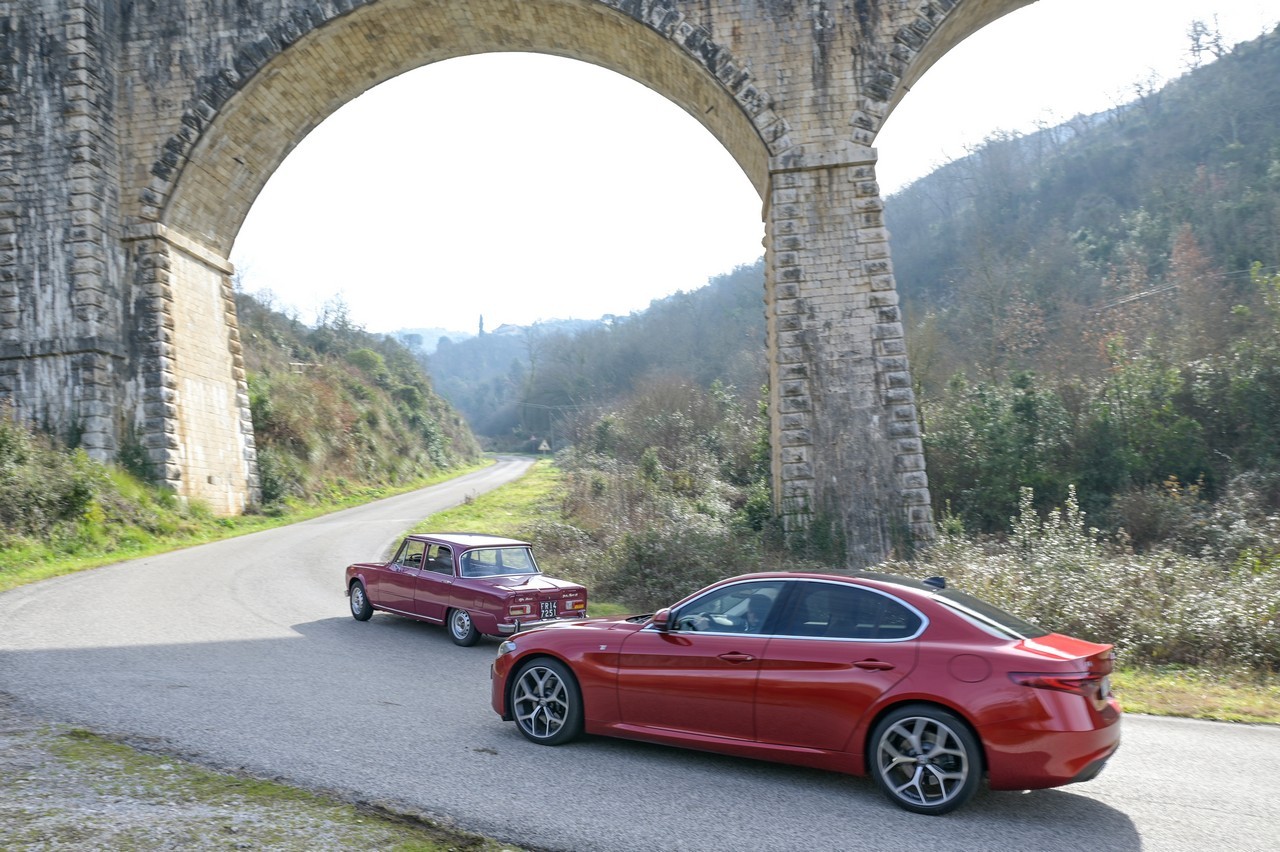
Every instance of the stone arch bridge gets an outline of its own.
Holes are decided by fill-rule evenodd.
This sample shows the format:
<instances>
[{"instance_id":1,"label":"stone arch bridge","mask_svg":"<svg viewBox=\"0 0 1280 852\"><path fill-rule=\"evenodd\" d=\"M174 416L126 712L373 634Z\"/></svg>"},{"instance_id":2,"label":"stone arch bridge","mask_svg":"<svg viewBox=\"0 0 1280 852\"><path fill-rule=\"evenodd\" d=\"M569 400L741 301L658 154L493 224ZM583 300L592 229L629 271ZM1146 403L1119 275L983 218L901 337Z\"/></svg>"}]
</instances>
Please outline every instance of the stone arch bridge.
<instances>
[{"instance_id":1,"label":"stone arch bridge","mask_svg":"<svg viewBox=\"0 0 1280 852\"><path fill-rule=\"evenodd\" d=\"M771 367L773 473L777 505L793 531L820 517L843 527L852 565L872 563L934 534L924 459L871 145L881 125L911 84L950 48L983 25L1033 0L12 0L0 0L0 395L13 415L69 438L103 461L128 448L144 451L161 481L223 513L241 512L256 494L256 455L227 257L256 194L295 145L331 113L372 86L410 69L456 56L499 51L541 52L596 63L646 84L700 120L729 151L760 192L765 227L767 344Z\"/></svg>"}]
</instances>

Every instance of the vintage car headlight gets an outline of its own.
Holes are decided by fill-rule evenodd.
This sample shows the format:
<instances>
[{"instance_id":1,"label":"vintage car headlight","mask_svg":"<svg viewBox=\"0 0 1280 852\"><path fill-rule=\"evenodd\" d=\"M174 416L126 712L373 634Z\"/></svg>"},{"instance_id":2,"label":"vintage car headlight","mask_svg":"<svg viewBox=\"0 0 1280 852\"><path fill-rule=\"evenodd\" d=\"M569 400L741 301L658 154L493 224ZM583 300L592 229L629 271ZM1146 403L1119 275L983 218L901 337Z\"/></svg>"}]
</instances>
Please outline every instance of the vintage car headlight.
<instances>
[{"instance_id":1,"label":"vintage car headlight","mask_svg":"<svg viewBox=\"0 0 1280 852\"><path fill-rule=\"evenodd\" d=\"M511 639L501 641L497 649L497 655L502 656L514 652L517 648L515 641Z\"/></svg>"}]
</instances>

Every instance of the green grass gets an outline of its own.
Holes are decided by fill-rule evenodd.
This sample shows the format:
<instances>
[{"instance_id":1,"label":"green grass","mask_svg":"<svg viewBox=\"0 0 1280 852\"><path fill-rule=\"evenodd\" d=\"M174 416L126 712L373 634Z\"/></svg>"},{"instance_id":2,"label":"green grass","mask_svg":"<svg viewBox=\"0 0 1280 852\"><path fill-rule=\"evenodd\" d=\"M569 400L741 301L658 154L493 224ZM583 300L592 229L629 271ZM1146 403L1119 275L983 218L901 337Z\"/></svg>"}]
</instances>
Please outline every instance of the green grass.
<instances>
[{"instance_id":1,"label":"green grass","mask_svg":"<svg viewBox=\"0 0 1280 852\"><path fill-rule=\"evenodd\" d=\"M1113 675L1113 686L1126 712L1234 722L1280 724L1280 676L1236 671L1216 672L1208 669L1163 667L1147 669L1122 668Z\"/></svg>"},{"instance_id":2,"label":"green grass","mask_svg":"<svg viewBox=\"0 0 1280 852\"><path fill-rule=\"evenodd\" d=\"M521 479L494 491L467 499L463 504L430 516L412 528L412 532L470 532L509 535L515 530L529 528L541 521L559 519L557 494L560 475L548 459L539 459Z\"/></svg>"},{"instance_id":3,"label":"green grass","mask_svg":"<svg viewBox=\"0 0 1280 852\"><path fill-rule=\"evenodd\" d=\"M354 488L343 494L330 495L313 503L291 503L279 512L268 515L252 514L223 518L216 517L197 505L177 514L170 532L155 534L138 529L118 530L109 535L85 532L75 538L58 536L49 541L9 538L0 549L0 592L33 582L125 560L145 557L290 524L438 483L480 469L493 463L489 460L480 464L442 471L431 477L390 488Z\"/></svg>"}]
</instances>

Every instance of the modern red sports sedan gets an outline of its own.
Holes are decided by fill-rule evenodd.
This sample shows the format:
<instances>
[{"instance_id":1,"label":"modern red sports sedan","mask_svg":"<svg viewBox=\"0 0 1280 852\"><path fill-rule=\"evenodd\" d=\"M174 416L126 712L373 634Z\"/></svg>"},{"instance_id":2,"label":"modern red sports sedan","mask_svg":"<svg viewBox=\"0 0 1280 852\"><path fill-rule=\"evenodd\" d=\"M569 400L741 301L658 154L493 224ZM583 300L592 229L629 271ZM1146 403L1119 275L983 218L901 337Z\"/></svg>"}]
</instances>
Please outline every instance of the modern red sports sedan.
<instances>
[{"instance_id":1,"label":"modern red sports sedan","mask_svg":"<svg viewBox=\"0 0 1280 852\"><path fill-rule=\"evenodd\" d=\"M450 533L446 534L417 534L406 537L390 562L355 563L345 568L345 588L353 618L366 622L376 609L446 626L453 641L460 646L473 646L483 634L506 636L528 627L564 619L586 618L587 590L578 584L542 575L529 542L487 535Z\"/></svg>"},{"instance_id":2,"label":"modern red sports sedan","mask_svg":"<svg viewBox=\"0 0 1280 852\"><path fill-rule=\"evenodd\" d=\"M762 573L723 580L651 615L587 620L525 631L502 642L492 669L492 707L535 744L558 745L587 732L863 775L869 772L891 802L922 814L945 814L971 799L984 775L993 790L1015 790L1052 787L1094 778L1119 745L1121 710L1110 689L1114 648L1044 631L936 579L925 582L895 576Z\"/></svg>"}]
</instances>

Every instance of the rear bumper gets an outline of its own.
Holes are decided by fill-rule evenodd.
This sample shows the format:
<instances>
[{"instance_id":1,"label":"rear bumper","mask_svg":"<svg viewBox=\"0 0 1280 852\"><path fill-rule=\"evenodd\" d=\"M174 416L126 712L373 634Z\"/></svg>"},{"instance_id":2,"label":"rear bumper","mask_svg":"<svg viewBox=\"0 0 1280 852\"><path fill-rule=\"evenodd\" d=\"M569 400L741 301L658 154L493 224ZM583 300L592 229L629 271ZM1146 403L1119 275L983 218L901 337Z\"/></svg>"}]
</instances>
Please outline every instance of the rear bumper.
<instances>
[{"instance_id":1,"label":"rear bumper","mask_svg":"<svg viewBox=\"0 0 1280 852\"><path fill-rule=\"evenodd\" d=\"M1091 780L1096 777L1120 745L1120 725L1116 723L1106 727L1089 731L1021 732L1014 736L984 738L987 752L989 787L994 790L1042 789Z\"/></svg>"},{"instance_id":2,"label":"rear bumper","mask_svg":"<svg viewBox=\"0 0 1280 852\"><path fill-rule=\"evenodd\" d=\"M587 614L585 610L578 614L566 616L561 618L541 620L533 620L523 621L518 619L511 623L498 623L497 630L499 635L508 636L523 631L545 626L574 621L586 618Z\"/></svg>"},{"instance_id":3,"label":"rear bumper","mask_svg":"<svg viewBox=\"0 0 1280 852\"><path fill-rule=\"evenodd\" d=\"M1118 742L1110 753L1097 759L1087 766L1068 783L1078 783L1093 780L1102 771L1106 764L1118 749Z\"/></svg>"}]
</instances>

